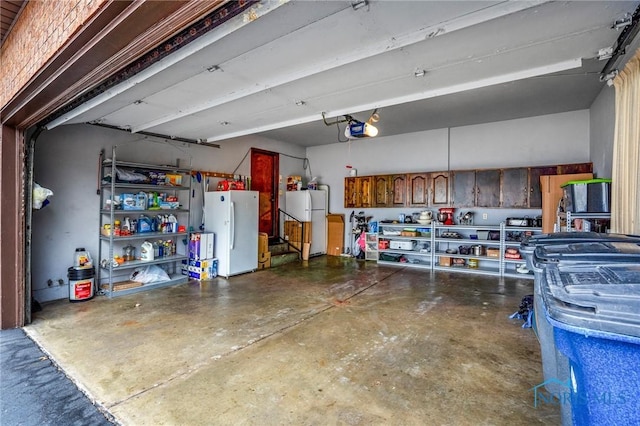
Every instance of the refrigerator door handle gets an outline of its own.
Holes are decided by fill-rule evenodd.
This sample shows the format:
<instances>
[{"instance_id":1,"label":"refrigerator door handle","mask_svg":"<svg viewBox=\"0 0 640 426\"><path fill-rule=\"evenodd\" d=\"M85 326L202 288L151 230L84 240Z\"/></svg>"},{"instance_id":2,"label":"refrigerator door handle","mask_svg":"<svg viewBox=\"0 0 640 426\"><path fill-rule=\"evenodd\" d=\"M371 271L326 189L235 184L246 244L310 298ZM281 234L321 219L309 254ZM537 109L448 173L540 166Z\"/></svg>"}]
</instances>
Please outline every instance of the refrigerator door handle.
<instances>
[{"instance_id":1,"label":"refrigerator door handle","mask_svg":"<svg viewBox=\"0 0 640 426\"><path fill-rule=\"evenodd\" d=\"M235 202L231 202L230 205L230 234L231 232L230 239L230 249L232 250L234 249L235 241Z\"/></svg>"}]
</instances>

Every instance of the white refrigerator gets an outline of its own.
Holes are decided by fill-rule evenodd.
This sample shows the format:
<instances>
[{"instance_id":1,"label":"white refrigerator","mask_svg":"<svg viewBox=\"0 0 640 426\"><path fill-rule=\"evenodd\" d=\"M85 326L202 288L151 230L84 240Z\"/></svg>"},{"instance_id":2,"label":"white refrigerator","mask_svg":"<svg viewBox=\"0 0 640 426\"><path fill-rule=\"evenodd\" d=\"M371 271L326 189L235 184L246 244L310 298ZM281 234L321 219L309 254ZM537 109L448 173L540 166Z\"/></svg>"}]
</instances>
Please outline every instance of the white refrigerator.
<instances>
[{"instance_id":1,"label":"white refrigerator","mask_svg":"<svg viewBox=\"0 0 640 426\"><path fill-rule=\"evenodd\" d=\"M290 191L286 192L285 204L286 212L301 221L311 222L311 231L310 256L317 255L326 254L326 237L327 193L323 190L304 190L302 191Z\"/></svg>"},{"instance_id":2,"label":"white refrigerator","mask_svg":"<svg viewBox=\"0 0 640 426\"><path fill-rule=\"evenodd\" d=\"M214 255L218 260L218 274L226 277L256 270L258 266L258 191L214 191L205 193L205 231L215 233Z\"/></svg>"}]
</instances>

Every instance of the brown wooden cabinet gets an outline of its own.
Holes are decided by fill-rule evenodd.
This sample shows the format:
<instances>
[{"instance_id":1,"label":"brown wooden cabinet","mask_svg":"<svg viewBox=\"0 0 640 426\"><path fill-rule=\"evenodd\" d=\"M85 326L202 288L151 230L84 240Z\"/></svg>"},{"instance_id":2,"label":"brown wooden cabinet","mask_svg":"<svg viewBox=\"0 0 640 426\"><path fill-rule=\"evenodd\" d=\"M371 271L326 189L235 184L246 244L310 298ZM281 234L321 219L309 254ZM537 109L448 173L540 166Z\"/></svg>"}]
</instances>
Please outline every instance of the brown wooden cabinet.
<instances>
[{"instance_id":1,"label":"brown wooden cabinet","mask_svg":"<svg viewBox=\"0 0 640 426\"><path fill-rule=\"evenodd\" d=\"M557 169L558 168L549 166L547 167L534 167L530 168L529 173L529 202L528 204L530 208L542 208L542 198L541 181L539 177L549 175L556 175Z\"/></svg>"},{"instance_id":2,"label":"brown wooden cabinet","mask_svg":"<svg viewBox=\"0 0 640 426\"><path fill-rule=\"evenodd\" d=\"M345 208L368 208L373 207L373 176L365 176L361 177L346 177L345 180L344 204Z\"/></svg>"},{"instance_id":3,"label":"brown wooden cabinet","mask_svg":"<svg viewBox=\"0 0 640 426\"><path fill-rule=\"evenodd\" d=\"M501 174L501 170L497 169L490 169L486 170L476 170L476 197L475 206L480 207L486 207L490 208L495 207L500 207Z\"/></svg>"},{"instance_id":4,"label":"brown wooden cabinet","mask_svg":"<svg viewBox=\"0 0 640 426\"><path fill-rule=\"evenodd\" d=\"M452 205L456 207L473 207L475 204L475 196L476 174L475 170L468 171L456 171L452 172L452 182L453 194Z\"/></svg>"},{"instance_id":5,"label":"brown wooden cabinet","mask_svg":"<svg viewBox=\"0 0 640 426\"><path fill-rule=\"evenodd\" d=\"M557 174L576 174L589 173L593 173L593 163L577 163L573 164L557 165Z\"/></svg>"},{"instance_id":6,"label":"brown wooden cabinet","mask_svg":"<svg viewBox=\"0 0 640 426\"><path fill-rule=\"evenodd\" d=\"M360 177L356 178L356 186L360 191L358 195L360 203L359 204L360 207L367 208L373 207L373 176L367 176L365 177Z\"/></svg>"},{"instance_id":7,"label":"brown wooden cabinet","mask_svg":"<svg viewBox=\"0 0 640 426\"><path fill-rule=\"evenodd\" d=\"M345 177L344 208L399 207L434 207L453 206L459 208L467 207L508 208L542 208L542 194L540 186L540 177L546 175L591 172L593 167L591 162L564 165L497 169L470 170L350 177Z\"/></svg>"},{"instance_id":8,"label":"brown wooden cabinet","mask_svg":"<svg viewBox=\"0 0 640 426\"><path fill-rule=\"evenodd\" d=\"M391 188L390 207L403 207L406 205L407 187L407 176L403 174L399 175L391 175Z\"/></svg>"},{"instance_id":9,"label":"brown wooden cabinet","mask_svg":"<svg viewBox=\"0 0 640 426\"><path fill-rule=\"evenodd\" d=\"M344 181L344 208L356 208L357 197L356 182L356 177L346 177Z\"/></svg>"},{"instance_id":10,"label":"brown wooden cabinet","mask_svg":"<svg viewBox=\"0 0 640 426\"><path fill-rule=\"evenodd\" d=\"M407 187L407 207L426 207L428 204L428 173L420 173L418 174L411 174L407 175L408 186Z\"/></svg>"},{"instance_id":11,"label":"brown wooden cabinet","mask_svg":"<svg viewBox=\"0 0 640 426\"><path fill-rule=\"evenodd\" d=\"M386 175L377 175L373 177L374 184L373 185L374 189L373 194L373 203L375 207L388 207L391 203L392 180L392 176Z\"/></svg>"},{"instance_id":12,"label":"brown wooden cabinet","mask_svg":"<svg viewBox=\"0 0 640 426\"><path fill-rule=\"evenodd\" d=\"M429 178L429 206L448 206L450 201L449 194L449 172L431 172Z\"/></svg>"},{"instance_id":13,"label":"brown wooden cabinet","mask_svg":"<svg viewBox=\"0 0 640 426\"><path fill-rule=\"evenodd\" d=\"M502 200L501 207L506 208L527 208L529 203L529 168L510 168L502 170Z\"/></svg>"}]
</instances>

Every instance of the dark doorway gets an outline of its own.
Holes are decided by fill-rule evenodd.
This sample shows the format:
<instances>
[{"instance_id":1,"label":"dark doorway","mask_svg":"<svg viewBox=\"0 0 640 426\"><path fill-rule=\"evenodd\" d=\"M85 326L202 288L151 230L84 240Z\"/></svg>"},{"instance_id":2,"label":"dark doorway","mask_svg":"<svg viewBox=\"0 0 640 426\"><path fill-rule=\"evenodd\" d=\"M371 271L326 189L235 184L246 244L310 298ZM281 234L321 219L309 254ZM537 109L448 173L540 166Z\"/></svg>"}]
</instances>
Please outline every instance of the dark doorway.
<instances>
[{"instance_id":1,"label":"dark doorway","mask_svg":"<svg viewBox=\"0 0 640 426\"><path fill-rule=\"evenodd\" d=\"M278 235L278 200L279 154L273 152L252 148L251 151L251 189L255 191L259 191L259 232L263 232L268 234L270 238Z\"/></svg>"}]
</instances>

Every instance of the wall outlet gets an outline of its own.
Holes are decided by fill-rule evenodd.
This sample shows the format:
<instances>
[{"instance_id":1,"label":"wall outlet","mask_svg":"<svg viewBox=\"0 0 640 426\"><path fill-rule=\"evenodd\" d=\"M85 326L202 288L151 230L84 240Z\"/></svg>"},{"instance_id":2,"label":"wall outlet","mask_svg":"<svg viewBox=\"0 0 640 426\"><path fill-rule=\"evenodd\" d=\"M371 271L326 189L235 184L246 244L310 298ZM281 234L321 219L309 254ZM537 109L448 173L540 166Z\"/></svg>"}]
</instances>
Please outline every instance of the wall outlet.
<instances>
[{"instance_id":1,"label":"wall outlet","mask_svg":"<svg viewBox=\"0 0 640 426\"><path fill-rule=\"evenodd\" d=\"M485 220L489 219L488 218L488 214L487 213L483 213L482 215L482 219Z\"/></svg>"}]
</instances>

